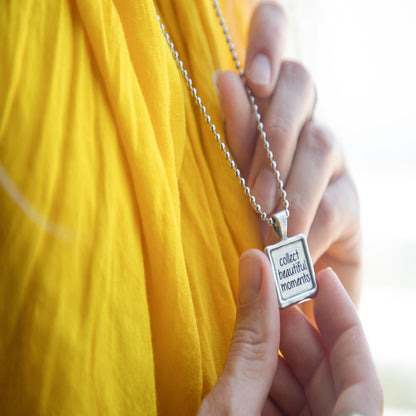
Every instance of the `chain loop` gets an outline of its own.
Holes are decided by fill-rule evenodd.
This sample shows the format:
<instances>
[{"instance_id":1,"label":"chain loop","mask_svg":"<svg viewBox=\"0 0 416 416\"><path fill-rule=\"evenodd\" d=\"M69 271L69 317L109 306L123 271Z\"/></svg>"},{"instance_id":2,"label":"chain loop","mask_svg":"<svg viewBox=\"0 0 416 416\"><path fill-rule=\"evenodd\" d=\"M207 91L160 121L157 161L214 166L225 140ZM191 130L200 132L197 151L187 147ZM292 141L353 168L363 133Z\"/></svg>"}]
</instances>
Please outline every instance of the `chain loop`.
<instances>
[{"instance_id":1,"label":"chain loop","mask_svg":"<svg viewBox=\"0 0 416 416\"><path fill-rule=\"evenodd\" d=\"M175 60L184 77L191 94L194 98L196 103L199 107L216 140L220 146L230 166L233 170L243 188L245 193L249 198L250 203L255 211L263 221L267 222L271 227L275 227L275 220L272 216L268 216L259 203L257 203L255 197L251 192L250 187L246 185L245 180L242 176L231 154L227 149L225 143L222 139L220 133L217 132L215 124L211 120L202 101L197 92L196 88L192 85L192 81L183 65L183 61L179 58L179 54L176 50L174 44L171 40L158 13L157 18L164 36ZM236 51L222 12L219 6L219 0L213 0L213 5L234 63L236 69L244 85L257 126L258 133L264 144L265 151L278 186L283 203L284 210L287 219L290 215L289 208L289 202L287 198L287 194L284 189L283 184L273 153L270 148L270 144L267 137L254 96L249 88Z\"/></svg>"}]
</instances>

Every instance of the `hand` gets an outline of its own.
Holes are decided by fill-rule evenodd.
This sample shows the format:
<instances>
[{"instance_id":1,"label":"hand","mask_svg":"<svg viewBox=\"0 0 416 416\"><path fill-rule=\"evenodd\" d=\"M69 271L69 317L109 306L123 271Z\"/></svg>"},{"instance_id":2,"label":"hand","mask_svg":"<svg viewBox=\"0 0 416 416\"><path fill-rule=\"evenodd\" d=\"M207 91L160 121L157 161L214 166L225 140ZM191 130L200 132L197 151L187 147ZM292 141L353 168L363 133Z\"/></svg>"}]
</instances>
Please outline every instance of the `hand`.
<instances>
[{"instance_id":1,"label":"hand","mask_svg":"<svg viewBox=\"0 0 416 416\"><path fill-rule=\"evenodd\" d=\"M268 260L263 253L257 250L250 250L242 255L240 262L240 277L239 302L233 338L224 369L212 391L206 396L199 410L198 416L213 415L301 415L339 416L354 413L371 416L382 414L383 395L359 318L354 306L333 271L328 269L321 272L317 275L319 290L313 307L318 329L314 327L296 306L280 312L280 322L274 283ZM278 355L279 344L284 358Z\"/></svg>"},{"instance_id":2,"label":"hand","mask_svg":"<svg viewBox=\"0 0 416 416\"><path fill-rule=\"evenodd\" d=\"M284 47L285 17L279 7L273 3L261 3L254 13L251 22L247 55L246 76L258 104L267 135L290 202L290 216L288 224L288 236L303 233L307 236L312 257L317 271L330 266L341 276L342 282L354 301L358 303L360 288L361 260L361 236L357 193L346 166L341 148L329 130L311 120L315 97L315 91L310 75L299 63L282 61L282 52ZM267 160L263 144L257 137L257 130L244 87L236 73L229 71L216 74L215 80L225 115L227 141L239 168L262 207L269 214L282 209L282 205L274 176ZM263 224L265 244L272 242L270 228Z\"/></svg>"}]
</instances>

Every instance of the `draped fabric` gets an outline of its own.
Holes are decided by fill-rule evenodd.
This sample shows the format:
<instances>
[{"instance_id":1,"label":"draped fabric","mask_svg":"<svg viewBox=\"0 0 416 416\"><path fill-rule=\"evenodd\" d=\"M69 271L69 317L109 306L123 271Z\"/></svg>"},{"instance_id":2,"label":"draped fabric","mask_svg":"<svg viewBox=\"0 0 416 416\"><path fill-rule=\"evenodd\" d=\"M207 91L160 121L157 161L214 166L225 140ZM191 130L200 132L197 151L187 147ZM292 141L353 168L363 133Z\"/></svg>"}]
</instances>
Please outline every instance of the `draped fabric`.
<instances>
[{"instance_id":1,"label":"draped fabric","mask_svg":"<svg viewBox=\"0 0 416 416\"><path fill-rule=\"evenodd\" d=\"M239 256L246 248L262 246L256 219L239 184L188 91L160 29L152 0L15 1L0 2L0 415L194 414L221 372L228 349L235 316ZM162 0L155 5L213 121L222 132L222 115L211 76L216 68L232 68L229 53L210 0ZM227 2L223 6L234 34L245 32L248 16L245 1Z\"/></svg>"}]
</instances>

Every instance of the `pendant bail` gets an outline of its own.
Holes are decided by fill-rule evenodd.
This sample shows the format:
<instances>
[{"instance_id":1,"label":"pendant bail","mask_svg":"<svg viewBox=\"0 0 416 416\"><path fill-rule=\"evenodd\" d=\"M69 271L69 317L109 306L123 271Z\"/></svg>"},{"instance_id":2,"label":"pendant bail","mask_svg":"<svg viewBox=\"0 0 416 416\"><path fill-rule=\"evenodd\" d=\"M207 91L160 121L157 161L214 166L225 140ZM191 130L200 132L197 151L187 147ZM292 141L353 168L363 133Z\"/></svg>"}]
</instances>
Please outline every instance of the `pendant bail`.
<instances>
[{"instance_id":1,"label":"pendant bail","mask_svg":"<svg viewBox=\"0 0 416 416\"><path fill-rule=\"evenodd\" d=\"M273 225L272 223L273 228L280 240L283 240L287 238L287 216L286 211L281 211L271 215L272 221L273 219Z\"/></svg>"}]
</instances>

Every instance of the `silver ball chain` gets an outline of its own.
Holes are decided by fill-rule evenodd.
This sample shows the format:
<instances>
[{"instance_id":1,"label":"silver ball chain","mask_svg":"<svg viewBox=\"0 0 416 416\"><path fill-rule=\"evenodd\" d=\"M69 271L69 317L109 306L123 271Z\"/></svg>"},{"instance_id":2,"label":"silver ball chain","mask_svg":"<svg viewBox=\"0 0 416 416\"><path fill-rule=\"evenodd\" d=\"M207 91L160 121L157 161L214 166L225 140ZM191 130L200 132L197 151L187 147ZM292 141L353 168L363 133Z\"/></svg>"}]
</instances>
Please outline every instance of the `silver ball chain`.
<instances>
[{"instance_id":1,"label":"silver ball chain","mask_svg":"<svg viewBox=\"0 0 416 416\"><path fill-rule=\"evenodd\" d=\"M162 32L165 37L169 47L184 77L191 94L194 98L220 147L244 190L253 208L263 221L266 221L270 226L275 227L276 218L267 215L255 198L237 166L231 154L227 149L225 144L206 110L196 89L193 85L193 82L179 57L179 54L169 36L158 13L157 18L159 22ZM219 4L219 0L213 0L212 2L237 71L244 85L257 126L257 130L263 142L267 157L270 162L270 166L276 179L287 218L289 217L289 202L287 198L287 194L283 187L283 183L272 152L261 119L255 99L248 85L230 34L221 10Z\"/></svg>"}]
</instances>

